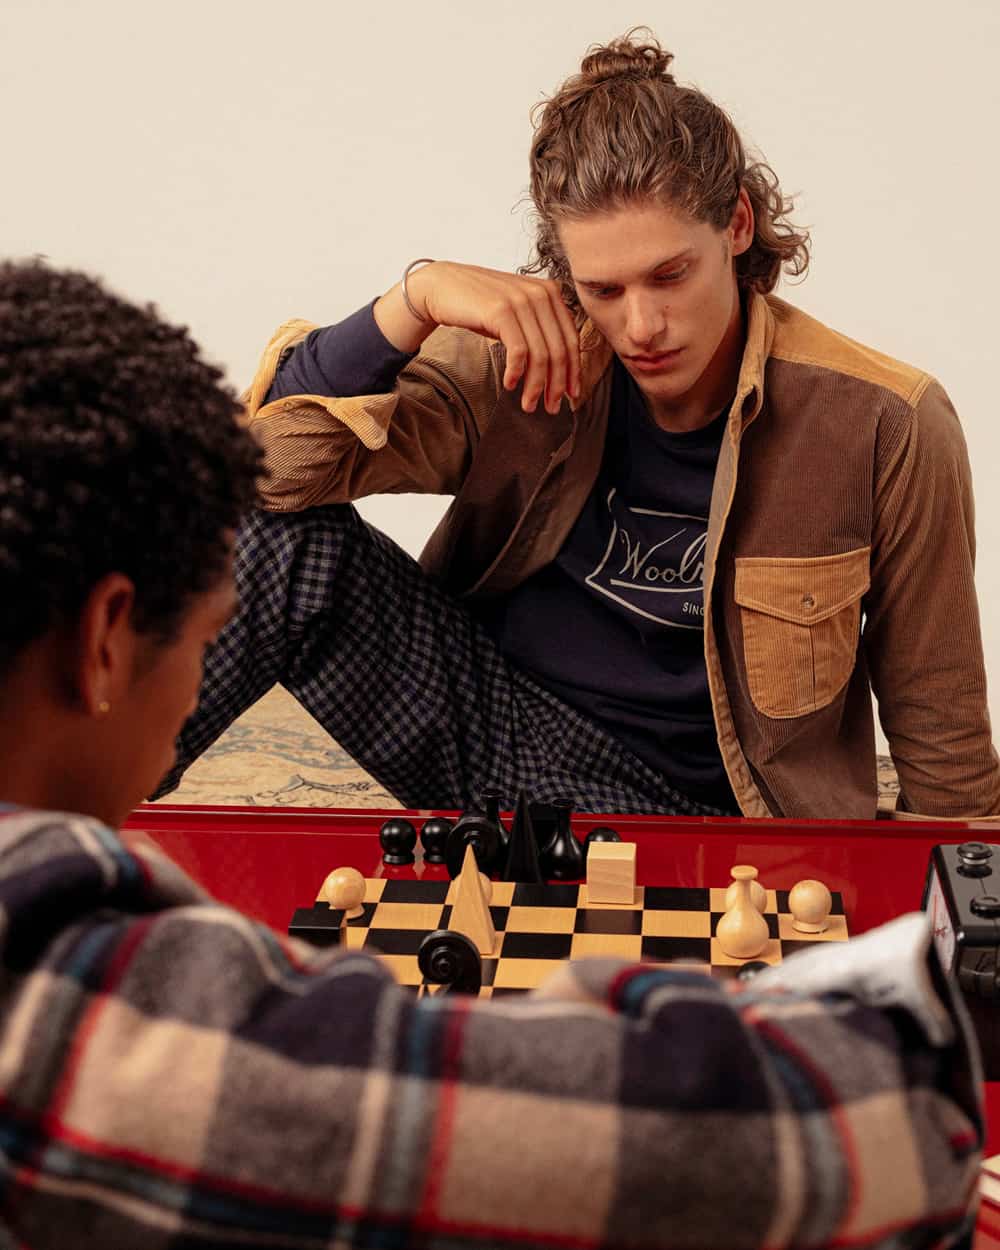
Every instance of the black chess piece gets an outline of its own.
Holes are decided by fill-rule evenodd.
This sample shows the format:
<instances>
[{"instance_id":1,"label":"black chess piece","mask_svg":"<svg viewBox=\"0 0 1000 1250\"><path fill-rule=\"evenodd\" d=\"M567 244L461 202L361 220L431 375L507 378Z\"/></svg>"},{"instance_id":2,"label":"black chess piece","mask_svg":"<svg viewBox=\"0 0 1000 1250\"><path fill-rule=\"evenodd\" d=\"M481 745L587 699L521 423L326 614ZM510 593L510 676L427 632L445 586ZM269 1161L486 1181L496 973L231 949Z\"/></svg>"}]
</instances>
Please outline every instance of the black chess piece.
<instances>
[{"instance_id":1,"label":"black chess piece","mask_svg":"<svg viewBox=\"0 0 1000 1250\"><path fill-rule=\"evenodd\" d=\"M444 985L447 992L478 995L482 984L482 958L474 943L463 934L449 930L437 930L425 936L418 949L418 966L427 983Z\"/></svg>"},{"instance_id":2,"label":"black chess piece","mask_svg":"<svg viewBox=\"0 0 1000 1250\"><path fill-rule=\"evenodd\" d=\"M527 794L523 791L519 793L507 849L506 861L502 873L502 880L520 883L544 883L539 861L538 847Z\"/></svg>"},{"instance_id":3,"label":"black chess piece","mask_svg":"<svg viewBox=\"0 0 1000 1250\"><path fill-rule=\"evenodd\" d=\"M495 823L499 831L502 845L501 850L501 859L503 858L506 848L509 844L509 834L500 817L500 806L502 798L502 791L498 788L491 787L483 791L485 814L487 818Z\"/></svg>"},{"instance_id":4,"label":"black chess piece","mask_svg":"<svg viewBox=\"0 0 1000 1250\"><path fill-rule=\"evenodd\" d=\"M420 834L420 839L424 854L424 862L430 864L442 864L446 863L445 852L448 837L453 827L452 822L445 817L431 817L424 822Z\"/></svg>"},{"instance_id":5,"label":"black chess piece","mask_svg":"<svg viewBox=\"0 0 1000 1250\"><path fill-rule=\"evenodd\" d=\"M556 826L554 838L542 851L540 861L541 870L546 880L564 881L582 879L585 874L585 860L583 848L572 832L570 820L572 805L568 802L559 802L552 805L556 812Z\"/></svg>"},{"instance_id":6,"label":"black chess piece","mask_svg":"<svg viewBox=\"0 0 1000 1250\"><path fill-rule=\"evenodd\" d=\"M530 813L536 840L540 855L544 855L547 848L554 841L557 831L557 807L551 804L532 800L530 804Z\"/></svg>"},{"instance_id":7,"label":"black chess piece","mask_svg":"<svg viewBox=\"0 0 1000 1250\"><path fill-rule=\"evenodd\" d=\"M744 982L751 981L761 972L766 970L770 965L763 961L759 960L754 960L744 963L737 974L737 979Z\"/></svg>"},{"instance_id":8,"label":"black chess piece","mask_svg":"<svg viewBox=\"0 0 1000 1250\"><path fill-rule=\"evenodd\" d=\"M622 842L620 834L615 830L606 826L598 826L593 829L587 834L584 844L584 852L585 860L589 852L591 845L596 842Z\"/></svg>"},{"instance_id":9,"label":"black chess piece","mask_svg":"<svg viewBox=\"0 0 1000 1250\"><path fill-rule=\"evenodd\" d=\"M500 832L497 825L482 813L473 811L462 815L450 832L445 847L445 859L449 875L454 879L461 871L467 845L472 845L479 870L489 877L497 868L501 844Z\"/></svg>"},{"instance_id":10,"label":"black chess piece","mask_svg":"<svg viewBox=\"0 0 1000 1250\"><path fill-rule=\"evenodd\" d=\"M416 830L411 822L403 818L391 818L381 825L379 833L380 844L383 854L383 862L387 865L396 866L412 864L415 860L414 851L417 838Z\"/></svg>"}]
</instances>

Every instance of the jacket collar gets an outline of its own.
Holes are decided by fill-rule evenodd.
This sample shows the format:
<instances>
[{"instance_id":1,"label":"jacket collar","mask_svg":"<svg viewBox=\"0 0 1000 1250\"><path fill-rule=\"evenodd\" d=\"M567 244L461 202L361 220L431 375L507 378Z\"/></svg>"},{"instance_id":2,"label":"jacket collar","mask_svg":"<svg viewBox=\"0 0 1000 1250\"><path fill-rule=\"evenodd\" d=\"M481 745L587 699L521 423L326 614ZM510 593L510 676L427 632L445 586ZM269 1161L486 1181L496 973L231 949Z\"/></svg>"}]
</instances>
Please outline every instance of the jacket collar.
<instances>
[{"instance_id":1,"label":"jacket collar","mask_svg":"<svg viewBox=\"0 0 1000 1250\"><path fill-rule=\"evenodd\" d=\"M773 342L775 330L774 314L766 297L751 291L747 304L747 335L737 384L736 399L732 412L739 413L740 429L744 429L758 414L763 402L764 377L766 364ZM611 366L614 354L608 343L588 318L580 330L581 372L581 392L579 400L570 405L574 412L589 401L598 382Z\"/></svg>"}]
</instances>

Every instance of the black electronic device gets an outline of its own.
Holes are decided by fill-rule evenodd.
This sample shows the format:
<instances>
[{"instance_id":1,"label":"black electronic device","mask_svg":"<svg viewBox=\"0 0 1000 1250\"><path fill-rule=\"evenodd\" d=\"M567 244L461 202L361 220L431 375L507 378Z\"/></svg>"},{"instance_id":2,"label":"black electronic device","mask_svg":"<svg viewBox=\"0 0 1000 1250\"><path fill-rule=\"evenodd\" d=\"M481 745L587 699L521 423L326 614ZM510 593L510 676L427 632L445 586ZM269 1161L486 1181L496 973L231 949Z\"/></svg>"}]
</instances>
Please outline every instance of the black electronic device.
<instances>
[{"instance_id":1,"label":"black electronic device","mask_svg":"<svg viewBox=\"0 0 1000 1250\"><path fill-rule=\"evenodd\" d=\"M954 978L972 1018L982 1051L986 1080L1000 1080L1000 846L970 840L958 845L938 845L931 852L922 905L931 921L934 944L944 969Z\"/></svg>"}]
</instances>

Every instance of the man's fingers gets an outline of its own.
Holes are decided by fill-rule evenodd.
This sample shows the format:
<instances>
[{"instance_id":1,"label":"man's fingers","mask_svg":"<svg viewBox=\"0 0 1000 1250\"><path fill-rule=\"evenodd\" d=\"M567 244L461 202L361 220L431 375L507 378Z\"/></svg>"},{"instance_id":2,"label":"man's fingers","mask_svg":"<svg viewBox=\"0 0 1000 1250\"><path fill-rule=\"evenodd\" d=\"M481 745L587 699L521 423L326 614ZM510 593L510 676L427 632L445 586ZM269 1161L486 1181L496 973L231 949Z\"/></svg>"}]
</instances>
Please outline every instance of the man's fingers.
<instances>
[{"instance_id":1,"label":"man's fingers","mask_svg":"<svg viewBox=\"0 0 1000 1250\"><path fill-rule=\"evenodd\" d=\"M522 391L522 409L526 412L534 412L546 386L549 366L549 353L544 334L537 317L533 299L524 294L514 299L514 305L519 325L528 349L528 357Z\"/></svg>"},{"instance_id":2,"label":"man's fingers","mask_svg":"<svg viewBox=\"0 0 1000 1250\"><path fill-rule=\"evenodd\" d=\"M485 280L494 288L491 312L484 319L481 332L495 334L506 347L506 362L503 381L505 389L514 390L520 382L522 389L521 405L525 412L534 412L543 396L546 409L551 413L557 412L565 394L578 397L580 388L580 360L577 328L556 284L550 281L488 273Z\"/></svg>"},{"instance_id":3,"label":"man's fingers","mask_svg":"<svg viewBox=\"0 0 1000 1250\"><path fill-rule=\"evenodd\" d=\"M503 381L504 389L514 390L524 374L528 361L528 347L519 321L512 308L508 307L498 313L495 318L498 335L506 350L506 364Z\"/></svg>"},{"instance_id":4,"label":"man's fingers","mask_svg":"<svg viewBox=\"0 0 1000 1250\"><path fill-rule=\"evenodd\" d=\"M541 331L544 336L548 359L544 389L546 410L552 413L556 413L568 389L569 359L568 349L560 323L546 291L541 290L534 308Z\"/></svg>"},{"instance_id":5,"label":"man's fingers","mask_svg":"<svg viewBox=\"0 0 1000 1250\"><path fill-rule=\"evenodd\" d=\"M579 330L562 296L562 292L557 283L547 283L550 289L550 298L562 332L567 349L568 371L568 387L570 395L574 398L579 398L581 383L581 366L579 346Z\"/></svg>"}]
</instances>

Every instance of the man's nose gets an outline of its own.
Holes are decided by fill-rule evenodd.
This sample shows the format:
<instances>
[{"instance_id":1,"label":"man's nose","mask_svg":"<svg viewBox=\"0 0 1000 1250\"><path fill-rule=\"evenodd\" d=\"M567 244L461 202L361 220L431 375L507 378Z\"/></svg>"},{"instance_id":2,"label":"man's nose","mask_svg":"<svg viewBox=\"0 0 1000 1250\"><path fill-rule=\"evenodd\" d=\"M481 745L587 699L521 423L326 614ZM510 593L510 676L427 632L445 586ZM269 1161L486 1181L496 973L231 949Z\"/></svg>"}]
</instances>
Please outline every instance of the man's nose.
<instances>
[{"instance_id":1,"label":"man's nose","mask_svg":"<svg viewBox=\"0 0 1000 1250\"><path fill-rule=\"evenodd\" d=\"M666 309L660 300L645 293L634 295L627 303L626 318L626 332L633 343L640 348L648 348L662 337L667 325Z\"/></svg>"}]
</instances>

